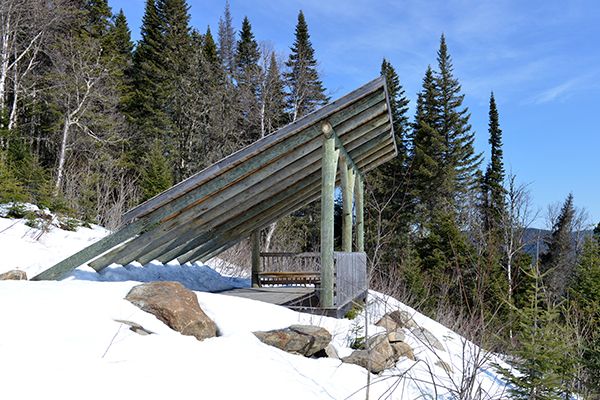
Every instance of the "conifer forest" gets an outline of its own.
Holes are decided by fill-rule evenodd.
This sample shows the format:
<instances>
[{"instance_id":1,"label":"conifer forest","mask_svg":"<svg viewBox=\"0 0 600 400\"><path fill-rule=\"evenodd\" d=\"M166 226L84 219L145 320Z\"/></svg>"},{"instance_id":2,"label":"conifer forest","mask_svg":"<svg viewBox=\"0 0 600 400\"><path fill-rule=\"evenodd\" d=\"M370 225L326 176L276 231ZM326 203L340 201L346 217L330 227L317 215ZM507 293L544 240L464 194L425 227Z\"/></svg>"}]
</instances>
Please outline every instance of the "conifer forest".
<instances>
[{"instance_id":1,"label":"conifer forest","mask_svg":"<svg viewBox=\"0 0 600 400\"><path fill-rule=\"evenodd\" d=\"M125 13L110 8L107 0L1 0L0 5L0 203L32 203L83 221L116 230L124 212L232 153L327 104L332 96L321 80L317 54L311 44L310 17L299 10L289 54L282 56L254 36L251 16L234 22L229 4L224 2L222 17L205 30L191 25L187 0L146 0L139 41L134 43ZM488 133L487 163L474 147L475 135L445 35L440 33L436 58L425 69L415 104L411 104L396 69L385 57L378 72L386 78L398 156L367 175L365 198L366 247L371 288L393 295L503 357L518 370L504 370L513 398L540 399L600 398L600 222L586 220L584 210L576 204L578 193L563 193L564 203L548 209L549 230L532 228L536 215L524 176L510 174L504 164L502 118L493 93L489 95ZM263 229L260 242L264 250L313 251L319 242L319 201Z\"/></svg>"}]
</instances>

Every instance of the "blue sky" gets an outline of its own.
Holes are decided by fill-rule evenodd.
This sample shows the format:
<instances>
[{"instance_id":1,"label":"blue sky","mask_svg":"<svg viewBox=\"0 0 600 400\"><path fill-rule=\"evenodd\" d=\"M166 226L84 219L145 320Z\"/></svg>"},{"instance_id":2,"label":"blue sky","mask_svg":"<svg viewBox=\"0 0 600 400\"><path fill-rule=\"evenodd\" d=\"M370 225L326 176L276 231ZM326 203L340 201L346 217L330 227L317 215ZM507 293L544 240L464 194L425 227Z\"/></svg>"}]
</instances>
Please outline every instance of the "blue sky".
<instances>
[{"instance_id":1,"label":"blue sky","mask_svg":"<svg viewBox=\"0 0 600 400\"><path fill-rule=\"evenodd\" d=\"M600 223L600 123L600 2L593 0L468 1L464 0L431 1L351 0L262 0L252 1L230 0L235 27L239 28L244 15L250 19L257 40L268 42L285 58L292 43L298 10L302 9L306 17L322 78L332 98L338 97L378 76L382 58L386 56L394 66L413 106L427 64L434 65L440 35L444 32L454 62L455 74L462 84L476 137L476 149L488 156L487 119L489 95L494 90L504 136L505 167L516 175L519 182L528 185L535 206L544 214L548 204L562 202L569 192L573 192L576 205L588 210L592 224ZM209 24L214 35L226 1L189 0L192 26L203 32ZM138 39L145 0L108 0L114 11L124 8L134 39ZM535 225L544 226L544 217Z\"/></svg>"}]
</instances>

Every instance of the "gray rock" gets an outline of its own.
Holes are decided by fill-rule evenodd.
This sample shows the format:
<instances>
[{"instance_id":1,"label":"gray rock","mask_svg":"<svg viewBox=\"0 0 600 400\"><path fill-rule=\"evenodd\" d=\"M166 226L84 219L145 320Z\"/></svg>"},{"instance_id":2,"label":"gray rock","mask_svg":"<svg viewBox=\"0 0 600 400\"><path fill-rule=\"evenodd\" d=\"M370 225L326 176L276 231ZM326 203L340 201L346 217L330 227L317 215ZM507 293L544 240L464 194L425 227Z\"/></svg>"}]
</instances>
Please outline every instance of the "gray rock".
<instances>
[{"instance_id":1,"label":"gray rock","mask_svg":"<svg viewBox=\"0 0 600 400\"><path fill-rule=\"evenodd\" d=\"M17 270L12 270L7 272L0 274L0 280L28 280L27 275L25 271Z\"/></svg>"},{"instance_id":2,"label":"gray rock","mask_svg":"<svg viewBox=\"0 0 600 400\"><path fill-rule=\"evenodd\" d=\"M341 359L344 362L354 364L367 369L371 372L377 374L388 368L394 367L396 360L393 349L387 339L387 335L378 335L371 338L367 341L367 348L363 350L356 350L349 356Z\"/></svg>"},{"instance_id":3,"label":"gray rock","mask_svg":"<svg viewBox=\"0 0 600 400\"><path fill-rule=\"evenodd\" d=\"M405 357L410 359L414 361L415 357L414 352L411 346L404 342L395 342L390 344L394 352L395 357L398 359Z\"/></svg>"},{"instance_id":4,"label":"gray rock","mask_svg":"<svg viewBox=\"0 0 600 400\"><path fill-rule=\"evenodd\" d=\"M407 311L397 310L389 313L390 318L396 322L400 328L406 328L410 329L418 327L418 326L412 317Z\"/></svg>"},{"instance_id":5,"label":"gray rock","mask_svg":"<svg viewBox=\"0 0 600 400\"><path fill-rule=\"evenodd\" d=\"M193 336L200 340L217 336L217 328L215 324L203 311L199 305L196 295L178 282L152 282L133 287L127 295L126 299L141 309L154 315L168 326L184 335Z\"/></svg>"},{"instance_id":6,"label":"gray rock","mask_svg":"<svg viewBox=\"0 0 600 400\"><path fill-rule=\"evenodd\" d=\"M323 328L309 325L293 325L287 328L263 332L254 332L255 336L264 343L273 346L290 353L303 355L309 357L325 349L330 343L332 338L330 333Z\"/></svg>"},{"instance_id":7,"label":"gray rock","mask_svg":"<svg viewBox=\"0 0 600 400\"><path fill-rule=\"evenodd\" d=\"M397 323L387 314L386 314L374 325L382 327L387 331L385 332L391 332L396 331L399 327Z\"/></svg>"},{"instance_id":8,"label":"gray rock","mask_svg":"<svg viewBox=\"0 0 600 400\"><path fill-rule=\"evenodd\" d=\"M387 332L392 332L404 328L412 329L418 326L409 313L405 311L397 310L388 313L383 316L375 325L385 328Z\"/></svg>"},{"instance_id":9,"label":"gray rock","mask_svg":"<svg viewBox=\"0 0 600 400\"><path fill-rule=\"evenodd\" d=\"M389 332L387 335L388 341L391 343L399 342L403 342L405 339L405 335L403 331L401 330L397 330L395 331Z\"/></svg>"},{"instance_id":10,"label":"gray rock","mask_svg":"<svg viewBox=\"0 0 600 400\"><path fill-rule=\"evenodd\" d=\"M436 349L442 351L446 351L444 347L440 341L429 331L422 327L412 328L411 332L415 337L417 339L421 342L427 347Z\"/></svg>"}]
</instances>

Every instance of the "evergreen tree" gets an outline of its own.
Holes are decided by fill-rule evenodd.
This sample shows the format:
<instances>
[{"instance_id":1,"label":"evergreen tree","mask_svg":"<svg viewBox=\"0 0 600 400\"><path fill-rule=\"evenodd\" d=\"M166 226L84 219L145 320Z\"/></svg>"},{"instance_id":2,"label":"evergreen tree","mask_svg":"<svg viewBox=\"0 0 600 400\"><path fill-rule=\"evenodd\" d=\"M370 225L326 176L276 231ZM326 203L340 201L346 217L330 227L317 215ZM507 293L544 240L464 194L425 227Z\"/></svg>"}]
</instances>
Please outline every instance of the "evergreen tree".
<instances>
[{"instance_id":1,"label":"evergreen tree","mask_svg":"<svg viewBox=\"0 0 600 400\"><path fill-rule=\"evenodd\" d=\"M17 178L12 170L7 164L5 160L6 156L4 151L0 151L0 203L17 202L23 202L29 200L28 196L20 181Z\"/></svg>"},{"instance_id":2,"label":"evergreen tree","mask_svg":"<svg viewBox=\"0 0 600 400\"><path fill-rule=\"evenodd\" d=\"M114 66L114 75L118 83L119 81L120 103L119 111L126 112L127 105L130 103L132 94L132 76L133 50L134 46L131 39L131 35L125 15L121 9L117 15L113 19L113 26L109 32L111 48L114 53L114 57L112 61Z\"/></svg>"},{"instance_id":3,"label":"evergreen tree","mask_svg":"<svg viewBox=\"0 0 600 400\"><path fill-rule=\"evenodd\" d=\"M163 146L159 141L154 142L149 151L144 158L141 183L142 195L142 200L146 200L154 196L171 187L173 183L171 169L167 160L163 152Z\"/></svg>"},{"instance_id":4,"label":"evergreen tree","mask_svg":"<svg viewBox=\"0 0 600 400\"><path fill-rule=\"evenodd\" d=\"M561 383L565 365L561 365L562 361L571 354L565 331L560 323L560 310L547 298L542 283L542 279L536 267L532 267L530 271L525 272L531 281L531 285L526 294L527 303L524 308L517 310L519 322L519 346L514 352L515 357L512 362L516 371L500 369L511 385L509 389L512 398L533 400L560 399L562 392Z\"/></svg>"},{"instance_id":5,"label":"evergreen tree","mask_svg":"<svg viewBox=\"0 0 600 400\"><path fill-rule=\"evenodd\" d=\"M574 254L572 233L575 211L573 201L573 195L569 194L563 204L557 219L552 228L552 232L551 236L547 242L548 248L547 252L542 255L541 260L543 269L548 276L547 281L547 285L553 300L558 301L566 294L566 290L572 277L575 260L574 259Z\"/></svg>"},{"instance_id":6,"label":"evergreen tree","mask_svg":"<svg viewBox=\"0 0 600 400\"><path fill-rule=\"evenodd\" d=\"M438 66L439 70L434 78L437 89L437 98L439 117L439 135L444 139L444 150L440 181L442 194L445 200L455 205L463 200L475 186L478 168L481 161L481 155L474 152L474 133L469 122L470 115L467 108L463 106L464 94L461 94L461 86L453 74L453 68L452 61L447 48L445 36L441 35L440 45L437 55Z\"/></svg>"},{"instance_id":7,"label":"evergreen tree","mask_svg":"<svg viewBox=\"0 0 600 400\"><path fill-rule=\"evenodd\" d=\"M207 27L207 30L204 36L203 41L203 54L206 61L211 65L213 69L217 69L218 64L220 63L219 58L218 50L210 29L210 27Z\"/></svg>"},{"instance_id":8,"label":"evergreen tree","mask_svg":"<svg viewBox=\"0 0 600 400\"><path fill-rule=\"evenodd\" d=\"M285 98L284 83L282 80L280 70L274 52L271 52L269 58L269 64L260 89L260 96L261 109L260 113L261 117L261 135L265 136L273 132L285 124L287 120L285 112Z\"/></svg>"},{"instance_id":9,"label":"evergreen tree","mask_svg":"<svg viewBox=\"0 0 600 400\"><path fill-rule=\"evenodd\" d=\"M438 89L435 83L434 72L429 66L424 76L421 91L418 95L415 118L413 126L412 141L411 178L410 176L411 194L415 198L416 216L417 221L421 226L430 220L436 209L449 209L451 205L443 196L442 190L443 164L443 156L446 150L446 144L438 129L440 117L439 118Z\"/></svg>"},{"instance_id":10,"label":"evergreen tree","mask_svg":"<svg viewBox=\"0 0 600 400\"><path fill-rule=\"evenodd\" d=\"M383 58L381 69L381 75L385 77L396 144L398 149L397 157L380 166L370 173L368 189L372 191L371 201L367 201L367 224L380 224L379 229L391 239L382 246L380 242L383 263L387 269L394 268L406 258L405 252L411 250L407 248L408 235L411 213L408 189L406 135L408 128L408 119L407 115L409 102L401 85L397 74L391 63ZM368 231L374 232L378 228L369 226Z\"/></svg>"},{"instance_id":11,"label":"evergreen tree","mask_svg":"<svg viewBox=\"0 0 600 400\"><path fill-rule=\"evenodd\" d=\"M386 82L390 103L390 108L395 136L398 149L398 158L402 163L406 163L407 153L407 145L406 147L408 128L408 109L409 101L401 84L398 75L390 62L384 58L381 67L380 74L386 78Z\"/></svg>"},{"instance_id":12,"label":"evergreen tree","mask_svg":"<svg viewBox=\"0 0 600 400\"><path fill-rule=\"evenodd\" d=\"M487 202L487 206L484 212L485 231L497 231L501 223L503 215L505 211L505 191L503 184L505 172L504 173L502 142L502 132L499 125L498 113L493 92L490 97L489 108L489 142L491 146L491 158L484 177Z\"/></svg>"},{"instance_id":13,"label":"evergreen tree","mask_svg":"<svg viewBox=\"0 0 600 400\"><path fill-rule=\"evenodd\" d=\"M600 393L600 243L593 238L588 238L584 243L583 249L574 274L573 282L569 291L571 300L580 318L579 326L580 334L583 338L584 342L581 362L585 371L583 379L586 388L593 393Z\"/></svg>"},{"instance_id":14,"label":"evergreen tree","mask_svg":"<svg viewBox=\"0 0 600 400\"><path fill-rule=\"evenodd\" d=\"M240 34L240 38L237 44L236 55L236 75L238 94L238 101L240 112L239 130L246 142L252 142L256 140L261 136L260 123L260 111L258 101L258 95L261 76L262 72L258 63L260 56L258 46L251 29L251 25L247 17L244 17Z\"/></svg>"},{"instance_id":15,"label":"evergreen tree","mask_svg":"<svg viewBox=\"0 0 600 400\"><path fill-rule=\"evenodd\" d=\"M155 140L159 139L164 132L168 130L169 122L164 107L166 100L166 94L164 88L166 76L163 51L165 47L161 18L155 0L146 0L145 12L142 20L141 33L141 38L136 47L133 59L133 93L129 108L129 113L133 120L136 133L134 138L133 148L138 158L147 150Z\"/></svg>"},{"instance_id":16,"label":"evergreen tree","mask_svg":"<svg viewBox=\"0 0 600 400\"><path fill-rule=\"evenodd\" d=\"M219 54L224 70L229 81L232 81L235 74L236 67L235 56L236 43L235 36L231 14L229 1L227 0L225 6L224 14L219 20L218 30L219 46Z\"/></svg>"},{"instance_id":17,"label":"evergreen tree","mask_svg":"<svg viewBox=\"0 0 600 400\"><path fill-rule=\"evenodd\" d=\"M289 112L293 121L313 111L319 107L327 103L328 98L325 94L325 90L317 72L317 65L306 21L303 12L299 11L297 23L295 30L295 40L291 48L291 52L286 63L288 71L284 73L284 77L288 91L287 100Z\"/></svg>"},{"instance_id":18,"label":"evergreen tree","mask_svg":"<svg viewBox=\"0 0 600 400\"><path fill-rule=\"evenodd\" d=\"M112 27L111 16L112 18L112 13L107 1L108 0L86 0L85 9L87 12L87 20L85 25L85 29L89 35L97 39L105 37Z\"/></svg>"}]
</instances>

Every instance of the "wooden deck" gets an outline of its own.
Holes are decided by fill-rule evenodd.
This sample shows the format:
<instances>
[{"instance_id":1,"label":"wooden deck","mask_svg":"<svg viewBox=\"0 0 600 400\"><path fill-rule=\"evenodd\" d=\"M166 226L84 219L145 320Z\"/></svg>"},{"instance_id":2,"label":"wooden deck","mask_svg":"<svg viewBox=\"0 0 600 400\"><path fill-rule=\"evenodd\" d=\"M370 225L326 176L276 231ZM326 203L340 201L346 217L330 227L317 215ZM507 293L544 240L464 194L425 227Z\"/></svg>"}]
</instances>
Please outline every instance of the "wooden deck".
<instances>
[{"instance_id":1,"label":"wooden deck","mask_svg":"<svg viewBox=\"0 0 600 400\"><path fill-rule=\"evenodd\" d=\"M273 304L285 306L300 304L314 296L315 292L315 287L263 287L261 288L246 288L234 289L222 292L221 294L261 301Z\"/></svg>"}]
</instances>

